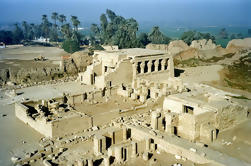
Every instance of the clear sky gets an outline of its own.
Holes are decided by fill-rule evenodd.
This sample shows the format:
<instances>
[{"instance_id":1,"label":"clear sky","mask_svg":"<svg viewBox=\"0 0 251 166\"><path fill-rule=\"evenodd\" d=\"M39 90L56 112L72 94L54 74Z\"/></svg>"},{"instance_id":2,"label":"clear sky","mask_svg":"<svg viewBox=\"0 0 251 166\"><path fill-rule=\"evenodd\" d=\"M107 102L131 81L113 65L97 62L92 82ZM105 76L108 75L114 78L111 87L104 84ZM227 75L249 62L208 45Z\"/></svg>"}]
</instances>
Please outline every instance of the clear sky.
<instances>
[{"instance_id":1,"label":"clear sky","mask_svg":"<svg viewBox=\"0 0 251 166\"><path fill-rule=\"evenodd\" d=\"M163 23L172 26L213 26L226 25L249 26L251 25L251 0L0 0L0 23L5 23L20 22L24 20L30 22L39 23L41 19L41 15L44 14L50 15L54 11L67 16L74 15L78 16L83 25L92 22L99 22L99 16L108 8L125 17L134 17L139 23L148 22L160 24Z\"/></svg>"}]
</instances>

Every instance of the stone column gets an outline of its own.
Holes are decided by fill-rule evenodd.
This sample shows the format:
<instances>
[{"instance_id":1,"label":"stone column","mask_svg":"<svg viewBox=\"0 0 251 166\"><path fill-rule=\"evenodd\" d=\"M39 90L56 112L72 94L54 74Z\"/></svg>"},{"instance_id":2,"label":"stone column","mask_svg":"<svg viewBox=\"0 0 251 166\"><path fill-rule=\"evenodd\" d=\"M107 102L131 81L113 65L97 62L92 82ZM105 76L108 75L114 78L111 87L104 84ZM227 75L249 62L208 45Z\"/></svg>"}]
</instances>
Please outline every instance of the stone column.
<instances>
[{"instance_id":1,"label":"stone column","mask_svg":"<svg viewBox=\"0 0 251 166\"><path fill-rule=\"evenodd\" d=\"M122 147L121 146L117 146L117 148L116 146L114 151L115 155L115 158L117 162L121 162L123 160L122 155Z\"/></svg>"},{"instance_id":2,"label":"stone column","mask_svg":"<svg viewBox=\"0 0 251 166\"><path fill-rule=\"evenodd\" d=\"M114 131L110 131L109 134L112 140L112 142L111 140L112 144L115 144L115 132Z\"/></svg>"},{"instance_id":3,"label":"stone column","mask_svg":"<svg viewBox=\"0 0 251 166\"><path fill-rule=\"evenodd\" d=\"M112 149L111 147L107 149L107 154L109 157L113 155L113 147Z\"/></svg>"},{"instance_id":4,"label":"stone column","mask_svg":"<svg viewBox=\"0 0 251 166\"><path fill-rule=\"evenodd\" d=\"M172 133L172 127L171 122L172 124L172 118L171 114L165 114L165 120L166 122L165 131L170 134Z\"/></svg>"},{"instance_id":5,"label":"stone column","mask_svg":"<svg viewBox=\"0 0 251 166\"><path fill-rule=\"evenodd\" d=\"M143 60L140 65L140 73L144 73L145 62Z\"/></svg>"},{"instance_id":6,"label":"stone column","mask_svg":"<svg viewBox=\"0 0 251 166\"><path fill-rule=\"evenodd\" d=\"M104 159L104 166L110 166L110 158L107 156L105 156Z\"/></svg>"},{"instance_id":7,"label":"stone column","mask_svg":"<svg viewBox=\"0 0 251 166\"><path fill-rule=\"evenodd\" d=\"M80 160L77 161L77 166L84 166L85 165L84 161L80 159Z\"/></svg>"},{"instance_id":8,"label":"stone column","mask_svg":"<svg viewBox=\"0 0 251 166\"><path fill-rule=\"evenodd\" d=\"M136 78L137 73L138 75L137 66L137 62L134 62L132 66L133 72L133 79Z\"/></svg>"},{"instance_id":9,"label":"stone column","mask_svg":"<svg viewBox=\"0 0 251 166\"><path fill-rule=\"evenodd\" d=\"M152 65L152 60L149 60L147 65L148 67L148 73L152 72L151 71Z\"/></svg>"},{"instance_id":10,"label":"stone column","mask_svg":"<svg viewBox=\"0 0 251 166\"><path fill-rule=\"evenodd\" d=\"M88 159L88 166L93 166L93 159Z\"/></svg>"},{"instance_id":11,"label":"stone column","mask_svg":"<svg viewBox=\"0 0 251 166\"><path fill-rule=\"evenodd\" d=\"M168 61L168 67L169 73L169 77L174 77L174 68L173 59L171 56L170 59Z\"/></svg>"},{"instance_id":12,"label":"stone column","mask_svg":"<svg viewBox=\"0 0 251 166\"><path fill-rule=\"evenodd\" d=\"M155 130L157 130L159 127L158 123L158 119L160 116L160 112L154 111L153 113L152 111L151 120L151 127Z\"/></svg>"},{"instance_id":13,"label":"stone column","mask_svg":"<svg viewBox=\"0 0 251 166\"><path fill-rule=\"evenodd\" d=\"M136 142L132 142L132 150L131 157L134 158L137 156L137 143Z\"/></svg>"},{"instance_id":14,"label":"stone column","mask_svg":"<svg viewBox=\"0 0 251 166\"><path fill-rule=\"evenodd\" d=\"M93 145L94 150L94 154L97 155L101 154L105 151L106 147L106 144L105 137L100 135L95 135L94 138L94 147Z\"/></svg>"},{"instance_id":15,"label":"stone column","mask_svg":"<svg viewBox=\"0 0 251 166\"><path fill-rule=\"evenodd\" d=\"M168 58L164 61L166 61L166 66L167 66L166 70L168 70L168 65L169 67L168 62L169 64L169 59Z\"/></svg>"},{"instance_id":16,"label":"stone column","mask_svg":"<svg viewBox=\"0 0 251 166\"><path fill-rule=\"evenodd\" d=\"M123 129L123 140L126 141L127 139L127 128L125 126Z\"/></svg>"},{"instance_id":17,"label":"stone column","mask_svg":"<svg viewBox=\"0 0 251 166\"><path fill-rule=\"evenodd\" d=\"M155 67L154 71L157 72L158 70L158 66L159 62L158 58L154 63Z\"/></svg>"},{"instance_id":18,"label":"stone column","mask_svg":"<svg viewBox=\"0 0 251 166\"><path fill-rule=\"evenodd\" d=\"M162 59L161 64L161 70L165 70L166 59Z\"/></svg>"},{"instance_id":19,"label":"stone column","mask_svg":"<svg viewBox=\"0 0 251 166\"><path fill-rule=\"evenodd\" d=\"M150 144L151 142L149 138L146 138L145 142L146 140L146 151L149 151L150 149Z\"/></svg>"}]
</instances>

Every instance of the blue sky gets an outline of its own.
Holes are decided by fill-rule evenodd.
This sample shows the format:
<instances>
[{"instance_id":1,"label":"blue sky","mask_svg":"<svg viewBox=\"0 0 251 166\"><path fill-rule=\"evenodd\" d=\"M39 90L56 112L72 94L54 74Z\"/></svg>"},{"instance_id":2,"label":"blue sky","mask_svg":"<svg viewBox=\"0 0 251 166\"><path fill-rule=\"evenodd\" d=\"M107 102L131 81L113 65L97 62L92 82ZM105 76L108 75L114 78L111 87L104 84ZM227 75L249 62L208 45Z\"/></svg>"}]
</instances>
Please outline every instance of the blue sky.
<instances>
[{"instance_id":1,"label":"blue sky","mask_svg":"<svg viewBox=\"0 0 251 166\"><path fill-rule=\"evenodd\" d=\"M0 0L0 22L10 23L15 22L20 22L24 20L37 23L40 22L41 16L43 14L49 14L55 11L61 14L62 13L69 17L70 15L74 15L78 16L83 25L92 22L99 22L99 16L108 8L125 17L134 17L139 23L148 22L159 24L163 23L172 26L215 26L224 25L247 26L251 26L251 0Z\"/></svg>"}]
</instances>

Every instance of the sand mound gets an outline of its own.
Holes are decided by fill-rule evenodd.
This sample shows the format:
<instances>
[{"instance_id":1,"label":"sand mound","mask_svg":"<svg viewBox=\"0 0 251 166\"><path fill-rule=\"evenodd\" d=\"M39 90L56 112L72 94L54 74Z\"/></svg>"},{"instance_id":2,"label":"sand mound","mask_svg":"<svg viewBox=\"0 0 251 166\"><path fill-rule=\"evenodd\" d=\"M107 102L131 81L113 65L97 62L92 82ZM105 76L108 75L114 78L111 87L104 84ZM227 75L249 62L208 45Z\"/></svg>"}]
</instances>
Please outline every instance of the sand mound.
<instances>
[{"instance_id":1,"label":"sand mound","mask_svg":"<svg viewBox=\"0 0 251 166\"><path fill-rule=\"evenodd\" d=\"M242 48L247 49L251 49L251 38L247 38L243 39L235 39L230 41L227 46L227 49L244 49Z\"/></svg>"},{"instance_id":2,"label":"sand mound","mask_svg":"<svg viewBox=\"0 0 251 166\"><path fill-rule=\"evenodd\" d=\"M168 52L172 54L177 54L183 51L190 49L190 48L184 41L180 40L176 40L171 42L170 43L168 46Z\"/></svg>"}]
</instances>

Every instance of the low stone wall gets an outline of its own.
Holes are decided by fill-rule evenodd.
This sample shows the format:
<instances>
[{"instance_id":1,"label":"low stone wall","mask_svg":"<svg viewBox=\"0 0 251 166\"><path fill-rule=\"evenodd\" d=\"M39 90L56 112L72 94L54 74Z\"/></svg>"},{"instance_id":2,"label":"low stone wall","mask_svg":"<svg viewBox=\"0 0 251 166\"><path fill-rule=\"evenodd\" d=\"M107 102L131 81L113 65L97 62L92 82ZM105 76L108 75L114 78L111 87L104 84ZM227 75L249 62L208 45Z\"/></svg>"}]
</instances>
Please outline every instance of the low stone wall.
<instances>
[{"instance_id":1,"label":"low stone wall","mask_svg":"<svg viewBox=\"0 0 251 166\"><path fill-rule=\"evenodd\" d=\"M61 137L67 135L73 134L84 130L92 127L92 118L84 115L81 115L75 112L70 116L63 119L48 122L44 119L37 119L35 120L31 117L27 115L28 108L23 104L19 103L15 103L15 111L16 117L43 135L47 137L53 138L54 137Z\"/></svg>"},{"instance_id":2,"label":"low stone wall","mask_svg":"<svg viewBox=\"0 0 251 166\"><path fill-rule=\"evenodd\" d=\"M15 103L15 113L16 117L22 121L27 124L34 129L43 135L45 135L47 137L51 137L53 136L52 131L52 126L51 122L46 122L44 118L44 121L43 119L39 120L35 120L28 116L26 112L27 112L28 108L24 105L20 103Z\"/></svg>"}]
</instances>

